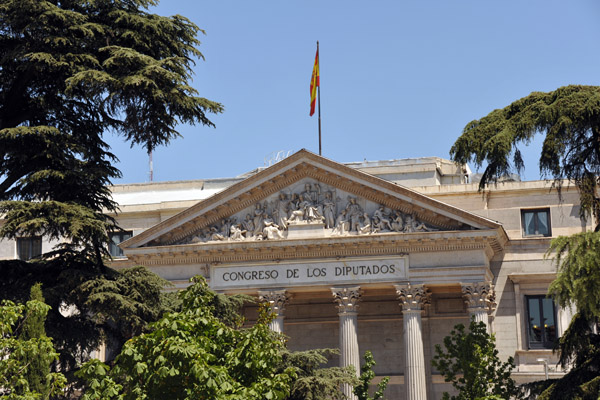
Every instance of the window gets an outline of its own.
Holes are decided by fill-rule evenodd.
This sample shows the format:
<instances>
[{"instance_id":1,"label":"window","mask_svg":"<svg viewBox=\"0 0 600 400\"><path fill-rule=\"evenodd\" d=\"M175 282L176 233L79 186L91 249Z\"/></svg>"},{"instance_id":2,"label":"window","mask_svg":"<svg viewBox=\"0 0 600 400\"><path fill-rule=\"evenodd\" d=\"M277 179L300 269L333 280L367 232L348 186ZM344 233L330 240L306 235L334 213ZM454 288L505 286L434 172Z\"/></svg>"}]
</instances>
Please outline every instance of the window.
<instances>
[{"instance_id":1,"label":"window","mask_svg":"<svg viewBox=\"0 0 600 400\"><path fill-rule=\"evenodd\" d=\"M522 218L523 236L541 236L546 237L551 236L550 217L549 209L537 209L533 210L521 210Z\"/></svg>"},{"instance_id":2,"label":"window","mask_svg":"<svg viewBox=\"0 0 600 400\"><path fill-rule=\"evenodd\" d=\"M556 312L553 300L542 295L536 296L525 296L527 305L528 323L528 336L529 348L552 348L557 337L556 322Z\"/></svg>"},{"instance_id":3,"label":"window","mask_svg":"<svg viewBox=\"0 0 600 400\"><path fill-rule=\"evenodd\" d=\"M109 233L110 240L109 247L109 252L112 257L124 257L122 249L117 245L120 243L132 237L133 235L132 231L122 231L116 232Z\"/></svg>"},{"instance_id":4,"label":"window","mask_svg":"<svg viewBox=\"0 0 600 400\"><path fill-rule=\"evenodd\" d=\"M16 239L17 247L17 255L18 259L23 260L29 260L38 256L42 254L42 242L41 237L38 236L34 237L24 237Z\"/></svg>"}]
</instances>

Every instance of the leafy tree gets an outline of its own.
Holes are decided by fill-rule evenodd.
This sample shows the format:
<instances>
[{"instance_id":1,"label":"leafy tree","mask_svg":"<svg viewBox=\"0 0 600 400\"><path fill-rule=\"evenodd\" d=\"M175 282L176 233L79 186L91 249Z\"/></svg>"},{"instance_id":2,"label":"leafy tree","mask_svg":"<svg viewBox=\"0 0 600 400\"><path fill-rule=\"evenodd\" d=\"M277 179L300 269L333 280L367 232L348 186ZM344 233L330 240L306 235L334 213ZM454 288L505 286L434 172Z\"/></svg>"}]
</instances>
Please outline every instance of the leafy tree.
<instances>
[{"instance_id":1,"label":"leafy tree","mask_svg":"<svg viewBox=\"0 0 600 400\"><path fill-rule=\"evenodd\" d=\"M579 311L562 337L559 346L561 364L565 367L572 361L575 365L566 376L557 382L548 382L530 386L545 391L541 398L564 399L595 398L599 384L597 377L600 370L598 324L600 313L600 299L597 288L600 281L600 210L599 180L600 174L600 87L592 86L571 85L547 93L535 92L509 105L467 125L451 150L451 156L454 161L462 163L472 161L478 166L487 164L480 184L481 188L513 170L519 171L523 166L522 156L516 145L529 143L537 133L545 134L539 165L543 174L554 178L560 194L562 180L567 179L575 184L579 191L581 207L580 214L583 219L592 216L595 224L594 232L582 233L567 237L553 239L547 257L555 256L558 273L557 279L550 285L549 294L563 307L573 305Z\"/></svg>"},{"instance_id":2,"label":"leafy tree","mask_svg":"<svg viewBox=\"0 0 600 400\"><path fill-rule=\"evenodd\" d=\"M384 399L383 394L389 381L389 377L384 377L377 386L377 389L372 398L368 395L370 383L375 376L375 374L372 368L375 364L374 358L371 352L367 351L364 356L365 363L361 369L361 374L359 378L360 384L354 387L354 393L358 398L358 400L375 400Z\"/></svg>"},{"instance_id":3,"label":"leafy tree","mask_svg":"<svg viewBox=\"0 0 600 400\"><path fill-rule=\"evenodd\" d=\"M12 399L27 400L46 399L51 395L60 394L66 382L65 378L61 373L50 373L50 364L56 360L58 355L53 346L51 339L45 335L43 327L44 320L49 308L41 299L41 291L39 285L32 289L31 299L25 305L3 300L0 306L0 396Z\"/></svg>"},{"instance_id":4,"label":"leafy tree","mask_svg":"<svg viewBox=\"0 0 600 400\"><path fill-rule=\"evenodd\" d=\"M41 235L59 242L53 251L27 263L16 261L0 261L2 297L24 300L31 284L41 281L50 304L49 325L62 353L63 371L73 367L91 350L95 348L112 327L120 342L141 331L148 321L156 320L161 313L156 294L156 281L143 283L149 274L125 275L106 268L108 232L119 228L105 212L118 212L107 185L121 174L113 165L116 159L104 139L105 133L114 132L133 145L141 145L147 152L180 136L175 127L180 122L213 126L206 114L222 112L221 104L200 97L189 83L194 60L204 58L197 48L199 28L182 16L163 17L148 12L157 0L0 0L0 214L4 217L0 229L0 238ZM67 317L58 311L65 306L77 311ZM19 290L15 293L8 290L16 280Z\"/></svg>"},{"instance_id":5,"label":"leafy tree","mask_svg":"<svg viewBox=\"0 0 600 400\"><path fill-rule=\"evenodd\" d=\"M46 330L53 339L55 346L61 350L60 358L61 370L70 376L66 371L75 368L88 358L89 352L97 348L104 342L108 342L112 347L117 348L132 336L147 331L147 323L155 321L165 312L175 309L178 305L172 299L173 294L162 292L168 282L144 268L140 267L115 271L111 269L101 272L88 267L89 260L85 259L80 255L74 254L73 257L63 257L31 263L18 260L6 261L2 263L2 279L0 279L0 297L20 301L30 289L29 283L36 280L43 283L45 300L52 308L48 314Z\"/></svg>"},{"instance_id":6,"label":"leafy tree","mask_svg":"<svg viewBox=\"0 0 600 400\"><path fill-rule=\"evenodd\" d=\"M597 329L600 315L600 298L598 294L598 284L600 284L600 234L596 232L588 232L565 237L558 237L552 241L547 256L553 255L558 269L557 279L550 285L549 292L557 303L563 307L575 307L578 311L567 330L560 339L558 347L560 354L559 362L563 369L570 370L562 379L537 382L528 386L533 396L539 395L538 399L550 400L567 399L596 400L600 389L600 336Z\"/></svg>"},{"instance_id":7,"label":"leafy tree","mask_svg":"<svg viewBox=\"0 0 600 400\"><path fill-rule=\"evenodd\" d=\"M89 383L83 399L133 399L156 398L183 399L283 399L289 394L291 382L295 375L293 367L278 372L284 342L269 330L267 313L263 313L258 322L250 328L234 329L221 322L214 314L214 293L210 292L203 278L196 278L195 283L181 293L182 311L168 314L152 325L152 332L136 336L125 344L112 369L96 360L86 363L78 374Z\"/></svg>"},{"instance_id":8,"label":"leafy tree","mask_svg":"<svg viewBox=\"0 0 600 400\"><path fill-rule=\"evenodd\" d=\"M461 324L456 325L449 335L444 338L444 348L438 344L435 348L435 355L432 360L432 364L444 377L446 382L451 382L454 388L458 391L458 395L451 397L446 391L443 396L443 400L479 400L506 399L519 396L519 392L510 375L514 365L513 357L509 357L507 362L501 362L498 357L498 352L495 347L495 339L493 335L488 334L484 323L477 323L472 319L469 328L469 332L465 332L465 327Z\"/></svg>"},{"instance_id":9,"label":"leafy tree","mask_svg":"<svg viewBox=\"0 0 600 400\"><path fill-rule=\"evenodd\" d=\"M450 150L451 159L459 163L473 162L478 168L485 164L485 168L480 184L480 188L515 170L519 172L524 166L521 153L517 145L522 144L529 144L537 133L545 134L539 163L540 171L543 175L553 177L560 190L563 178L575 183L579 190L581 199L581 216L593 215L597 224L600 224L600 200L598 193L598 178L600 174L600 87L592 86L571 85L549 92L534 92L502 109L495 110L483 118L470 122Z\"/></svg>"},{"instance_id":10,"label":"leafy tree","mask_svg":"<svg viewBox=\"0 0 600 400\"><path fill-rule=\"evenodd\" d=\"M292 382L290 394L285 400L306 400L339 399L344 398L341 389L342 384L356 385L357 381L354 368L352 367L343 368L339 367L334 367L326 368L321 366L328 362L328 356L339 353L339 351L334 349L317 349L305 351L291 352L284 349L282 355L279 371L283 371L290 366L295 369L297 376Z\"/></svg>"}]
</instances>

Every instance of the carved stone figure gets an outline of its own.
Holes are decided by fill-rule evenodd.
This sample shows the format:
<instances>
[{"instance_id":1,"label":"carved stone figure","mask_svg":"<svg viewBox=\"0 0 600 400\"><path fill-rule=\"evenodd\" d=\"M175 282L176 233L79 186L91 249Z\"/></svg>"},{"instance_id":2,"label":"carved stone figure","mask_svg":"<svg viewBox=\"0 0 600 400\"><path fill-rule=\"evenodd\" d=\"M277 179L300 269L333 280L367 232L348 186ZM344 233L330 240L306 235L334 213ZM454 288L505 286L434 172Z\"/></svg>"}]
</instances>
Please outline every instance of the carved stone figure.
<instances>
[{"instance_id":1,"label":"carved stone figure","mask_svg":"<svg viewBox=\"0 0 600 400\"><path fill-rule=\"evenodd\" d=\"M222 234L220 234L217 228L217 227L214 226L210 228L210 240L213 241L222 241L226 239Z\"/></svg>"},{"instance_id":2,"label":"carved stone figure","mask_svg":"<svg viewBox=\"0 0 600 400\"><path fill-rule=\"evenodd\" d=\"M242 230L239 225L235 224L230 226L230 240L235 241L242 241L246 238L243 235L247 232L246 230Z\"/></svg>"},{"instance_id":3,"label":"carved stone figure","mask_svg":"<svg viewBox=\"0 0 600 400\"><path fill-rule=\"evenodd\" d=\"M325 225L325 227L329 229L334 228L335 224L336 204L332 197L332 192L328 191L325 195L325 198L323 202L323 214Z\"/></svg>"},{"instance_id":4,"label":"carved stone figure","mask_svg":"<svg viewBox=\"0 0 600 400\"><path fill-rule=\"evenodd\" d=\"M245 219L242 223L243 228L246 232L246 238L252 237L253 234L255 229L254 223L251 215L247 214Z\"/></svg>"},{"instance_id":5,"label":"carved stone figure","mask_svg":"<svg viewBox=\"0 0 600 400\"><path fill-rule=\"evenodd\" d=\"M263 232L263 236L270 240L279 239L283 239L284 237L281 231L279 226L273 222L274 221L267 216L269 215L264 214L263 219L263 226L264 224Z\"/></svg>"},{"instance_id":6,"label":"carved stone figure","mask_svg":"<svg viewBox=\"0 0 600 400\"><path fill-rule=\"evenodd\" d=\"M257 234L262 232L263 224L263 215L265 211L262 207L261 209L261 205L260 203L256 203L255 207L253 220L254 228L253 236L256 236Z\"/></svg>"},{"instance_id":7,"label":"carved stone figure","mask_svg":"<svg viewBox=\"0 0 600 400\"><path fill-rule=\"evenodd\" d=\"M404 227L404 221L402 217L402 214L398 211L396 214L395 218L392 220L391 225L392 231L399 232L403 231Z\"/></svg>"},{"instance_id":8,"label":"carved stone figure","mask_svg":"<svg viewBox=\"0 0 600 400\"><path fill-rule=\"evenodd\" d=\"M234 224L236 223L235 218L231 217L233 218L227 218L222 220L221 223L221 234L226 238L230 236L230 227Z\"/></svg>"},{"instance_id":9,"label":"carved stone figure","mask_svg":"<svg viewBox=\"0 0 600 400\"><path fill-rule=\"evenodd\" d=\"M323 217L320 213L318 208L310 198L307 198L300 194L300 206L304 212L304 220L309 222L313 222L322 221Z\"/></svg>"},{"instance_id":10,"label":"carved stone figure","mask_svg":"<svg viewBox=\"0 0 600 400\"><path fill-rule=\"evenodd\" d=\"M379 205L381 206L374 212L373 217L378 219L378 225L379 231L385 231L387 226L387 230L392 230L392 229L389 218L385 216L385 209L383 205Z\"/></svg>"},{"instance_id":11,"label":"carved stone figure","mask_svg":"<svg viewBox=\"0 0 600 400\"><path fill-rule=\"evenodd\" d=\"M190 239L188 243L198 243L203 242L203 239L200 234L196 234L198 235L195 235Z\"/></svg>"},{"instance_id":12,"label":"carved stone figure","mask_svg":"<svg viewBox=\"0 0 600 400\"><path fill-rule=\"evenodd\" d=\"M348 197L348 203L346 207L346 213L348 218L350 222L350 231L359 231L361 222L360 219L363 213L363 211L359 204L356 203L356 198L352 197Z\"/></svg>"},{"instance_id":13,"label":"carved stone figure","mask_svg":"<svg viewBox=\"0 0 600 400\"><path fill-rule=\"evenodd\" d=\"M427 231L429 230L425 225L425 224L418 222L414 216L410 215L409 214L406 218L406 224L404 229L406 233L407 232Z\"/></svg>"},{"instance_id":14,"label":"carved stone figure","mask_svg":"<svg viewBox=\"0 0 600 400\"><path fill-rule=\"evenodd\" d=\"M358 231L358 233L362 235L371 233L372 223L371 225L371 220L366 212L363 215L363 219L359 226Z\"/></svg>"},{"instance_id":15,"label":"carved stone figure","mask_svg":"<svg viewBox=\"0 0 600 400\"><path fill-rule=\"evenodd\" d=\"M311 190L311 184L306 182L305 187L305 191L299 195L303 196L305 201L309 201L314 204L318 203L320 192L320 185L317 183L314 184L315 190Z\"/></svg>"},{"instance_id":16,"label":"carved stone figure","mask_svg":"<svg viewBox=\"0 0 600 400\"><path fill-rule=\"evenodd\" d=\"M288 206L290 202L287 198L285 193L281 192L276 202L273 212L276 221L279 226L283 229L287 228L288 216Z\"/></svg>"},{"instance_id":17,"label":"carved stone figure","mask_svg":"<svg viewBox=\"0 0 600 400\"><path fill-rule=\"evenodd\" d=\"M335 227L332 233L334 235L345 235L349 230L349 223L346 217L346 213L347 214L346 210L342 210L341 212L336 219L336 222Z\"/></svg>"}]
</instances>

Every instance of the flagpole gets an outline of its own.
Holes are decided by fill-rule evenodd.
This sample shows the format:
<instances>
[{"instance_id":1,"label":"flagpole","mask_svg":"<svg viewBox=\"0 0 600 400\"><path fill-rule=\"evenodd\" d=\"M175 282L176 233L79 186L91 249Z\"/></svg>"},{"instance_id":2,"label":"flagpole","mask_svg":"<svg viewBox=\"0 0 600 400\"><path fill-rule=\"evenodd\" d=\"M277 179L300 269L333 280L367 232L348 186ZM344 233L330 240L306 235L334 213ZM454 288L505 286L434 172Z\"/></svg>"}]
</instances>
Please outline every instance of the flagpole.
<instances>
[{"instance_id":1,"label":"flagpole","mask_svg":"<svg viewBox=\"0 0 600 400\"><path fill-rule=\"evenodd\" d=\"M321 119L320 98L320 83L317 88L317 92L318 112L318 119L319 139L319 153L320 157L322 155L321 136ZM319 51L319 43L317 40L317 55ZM319 64L319 76L320 74L320 60L318 60Z\"/></svg>"}]
</instances>

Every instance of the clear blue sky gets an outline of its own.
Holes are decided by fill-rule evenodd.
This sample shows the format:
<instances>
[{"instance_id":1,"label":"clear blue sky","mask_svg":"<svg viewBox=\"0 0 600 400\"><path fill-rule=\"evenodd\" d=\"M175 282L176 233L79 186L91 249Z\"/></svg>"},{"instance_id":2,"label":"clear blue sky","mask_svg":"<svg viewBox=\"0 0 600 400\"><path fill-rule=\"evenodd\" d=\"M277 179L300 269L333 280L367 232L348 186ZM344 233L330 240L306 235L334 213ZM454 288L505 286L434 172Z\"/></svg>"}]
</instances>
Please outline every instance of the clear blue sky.
<instances>
[{"instance_id":1,"label":"clear blue sky","mask_svg":"<svg viewBox=\"0 0 600 400\"><path fill-rule=\"evenodd\" d=\"M549 91L568 84L600 85L600 2L596 0L490 0L300 1L266 0L262 1L222 0L218 1L164 0L153 12L164 15L182 14L206 31L200 49L207 60L197 63L193 84L203 97L220 102L226 107L223 114L210 117L217 128L180 126L182 138L154 152L154 181L228 177L235 176L264 165L264 158L276 151L296 151L302 148L318 153L317 116L309 117L309 84L316 48L316 40L320 42L323 156L341 162L435 156L448 158L450 148L466 124L535 91ZM121 161L118 165L124 177L115 184L148 181L148 156L141 147L131 149L117 137L108 140ZM534 143L526 153L525 179L538 179L537 159L539 150Z\"/></svg>"}]
</instances>

